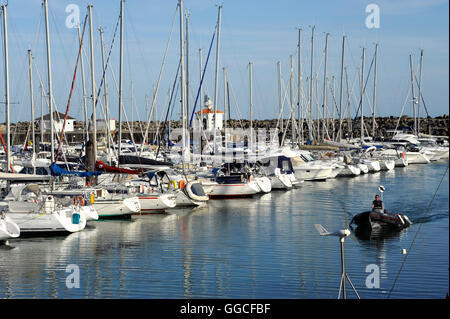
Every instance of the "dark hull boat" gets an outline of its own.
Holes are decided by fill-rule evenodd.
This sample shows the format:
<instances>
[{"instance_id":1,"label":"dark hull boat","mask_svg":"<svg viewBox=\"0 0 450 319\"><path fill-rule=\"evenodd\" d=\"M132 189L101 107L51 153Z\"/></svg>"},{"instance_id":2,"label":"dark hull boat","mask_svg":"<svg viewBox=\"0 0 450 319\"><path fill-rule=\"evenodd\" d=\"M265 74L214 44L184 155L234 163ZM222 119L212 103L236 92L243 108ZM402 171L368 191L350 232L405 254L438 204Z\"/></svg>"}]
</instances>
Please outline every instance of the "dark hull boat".
<instances>
[{"instance_id":1,"label":"dark hull boat","mask_svg":"<svg viewBox=\"0 0 450 319\"><path fill-rule=\"evenodd\" d=\"M409 227L412 223L406 215L400 214L388 214L386 210L376 209L378 210L366 211L354 216L351 221L350 225L355 224L359 227L366 228L370 229L380 227L385 227L400 230Z\"/></svg>"}]
</instances>

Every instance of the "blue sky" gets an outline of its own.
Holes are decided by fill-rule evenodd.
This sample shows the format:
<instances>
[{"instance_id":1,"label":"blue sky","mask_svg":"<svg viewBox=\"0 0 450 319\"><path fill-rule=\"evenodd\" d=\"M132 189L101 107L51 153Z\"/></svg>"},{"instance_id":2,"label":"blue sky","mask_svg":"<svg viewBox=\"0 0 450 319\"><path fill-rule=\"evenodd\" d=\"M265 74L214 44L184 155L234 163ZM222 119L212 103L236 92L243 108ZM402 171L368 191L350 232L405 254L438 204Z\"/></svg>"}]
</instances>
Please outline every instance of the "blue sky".
<instances>
[{"instance_id":1,"label":"blue sky","mask_svg":"<svg viewBox=\"0 0 450 319\"><path fill-rule=\"evenodd\" d=\"M328 77L336 76L336 92L338 100L342 35L347 35L345 64L348 68L350 84L355 95L352 99L352 116L354 116L359 89L357 70L361 63L362 47L366 47L366 75L374 54L375 42L379 43L377 94L377 116L399 115L404 105L403 114L412 115L412 102L406 99L410 89L409 53L414 55L414 67L418 74L420 49L424 48L423 77L423 96L430 115L434 116L448 114L449 104L448 81L449 41L448 0L304 1L240 1L184 0L184 9L190 12L189 67L191 87L190 94L191 108L198 90L199 78L199 47L203 49L203 64L217 20L218 4L223 3L221 28L218 102L219 110L223 107L222 67L226 68L231 90L232 117L249 117L249 86L248 63L253 62L253 89L254 119L275 118L278 113L278 92L277 61L281 62L284 86L289 84L290 55L295 55L295 85L297 81L297 51L298 27L302 28L302 62L304 82L310 71L311 26L316 25L314 64L314 73L318 73L319 99L322 95L325 33L329 31ZM178 1L157 1L127 0L125 4L124 85L124 105L128 119L145 120L145 96L153 94L174 17L174 29L158 95L156 110L159 119L167 104L168 94L175 76L179 55L179 16L175 14ZM39 75L47 92L47 81L44 18L40 0L9 0L8 12L11 112L11 122L30 120L27 50L31 48L35 57L34 86L36 107L35 116L39 116L41 111L39 85ZM65 111L74 69L78 47L76 30L65 27L67 4L77 4L80 9L80 20L84 20L87 4L93 4L95 67L95 83L99 84L101 77L101 59L98 26L104 29L105 49L108 54L119 12L120 0L100 0L85 1L73 0L49 0L53 89L56 106L59 111ZM118 86L119 70L119 39L115 39L107 77L111 117L118 119L118 96L115 80ZM81 84L81 74L79 69L69 114L78 119L83 119ZM372 2L380 7L380 29L369 29L365 26L366 6ZM214 43L205 78L204 92L214 98L215 48ZM90 96L89 45L88 30L86 30L85 45L85 75L87 92ZM4 95L4 69L2 48L0 91ZM367 88L368 99L372 101L373 85L371 73ZM171 118L179 118L180 108L178 102ZM369 117L371 112L366 101L364 115ZM98 105L97 118L104 117ZM3 123L4 113L3 107L0 112ZM131 82L133 82L133 99L131 92ZM92 111L89 100L87 110Z\"/></svg>"}]
</instances>

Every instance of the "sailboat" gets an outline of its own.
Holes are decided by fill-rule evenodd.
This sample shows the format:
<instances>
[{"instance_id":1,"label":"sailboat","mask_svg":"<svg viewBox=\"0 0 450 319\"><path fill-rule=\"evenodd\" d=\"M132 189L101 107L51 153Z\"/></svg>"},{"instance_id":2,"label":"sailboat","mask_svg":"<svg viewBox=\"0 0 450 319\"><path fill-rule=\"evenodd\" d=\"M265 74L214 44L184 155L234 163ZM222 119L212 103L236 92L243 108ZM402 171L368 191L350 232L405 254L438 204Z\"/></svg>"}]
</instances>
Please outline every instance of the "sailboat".
<instances>
[{"instance_id":1,"label":"sailboat","mask_svg":"<svg viewBox=\"0 0 450 319\"><path fill-rule=\"evenodd\" d=\"M74 206L63 206L55 200L55 197L51 195L44 195L41 191L40 186L36 184L28 184L19 186L12 187L9 193L0 204L5 211L8 218L19 225L21 233L48 232L77 232L83 230L86 225L86 216L78 209Z\"/></svg>"}]
</instances>

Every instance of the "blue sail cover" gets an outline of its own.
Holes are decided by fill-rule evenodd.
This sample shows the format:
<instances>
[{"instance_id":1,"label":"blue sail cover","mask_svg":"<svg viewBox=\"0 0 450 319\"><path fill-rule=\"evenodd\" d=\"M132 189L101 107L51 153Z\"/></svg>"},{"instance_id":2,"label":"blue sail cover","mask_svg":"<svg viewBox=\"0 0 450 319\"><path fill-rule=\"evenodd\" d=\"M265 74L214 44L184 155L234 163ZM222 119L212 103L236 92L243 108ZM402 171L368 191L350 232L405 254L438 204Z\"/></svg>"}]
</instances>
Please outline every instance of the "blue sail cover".
<instances>
[{"instance_id":1,"label":"blue sail cover","mask_svg":"<svg viewBox=\"0 0 450 319\"><path fill-rule=\"evenodd\" d=\"M69 171L59 167L56 163L52 163L50 167L51 171L53 176L70 175L76 175L79 177L86 177L97 176L103 173L104 172L99 171L91 172L85 172Z\"/></svg>"}]
</instances>

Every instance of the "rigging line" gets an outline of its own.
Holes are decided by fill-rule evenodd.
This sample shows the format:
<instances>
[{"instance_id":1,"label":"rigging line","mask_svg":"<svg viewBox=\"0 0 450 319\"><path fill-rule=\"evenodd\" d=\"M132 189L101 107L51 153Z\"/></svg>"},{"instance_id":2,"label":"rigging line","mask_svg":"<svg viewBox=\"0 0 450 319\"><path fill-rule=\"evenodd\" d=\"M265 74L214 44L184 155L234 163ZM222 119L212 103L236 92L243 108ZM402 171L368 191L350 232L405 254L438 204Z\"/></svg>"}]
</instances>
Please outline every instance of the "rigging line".
<instances>
[{"instance_id":1,"label":"rigging line","mask_svg":"<svg viewBox=\"0 0 450 319\"><path fill-rule=\"evenodd\" d=\"M423 94L421 91L420 94L419 99L421 99L423 103L423 105L427 114L427 116L430 116L428 112L427 108L425 104L425 102L423 98ZM419 85L416 75L414 73L414 77L417 85L418 87Z\"/></svg>"},{"instance_id":2,"label":"rigging line","mask_svg":"<svg viewBox=\"0 0 450 319\"><path fill-rule=\"evenodd\" d=\"M58 146L56 157L56 159L58 158L61 148L61 146L63 138L64 131L67 119L69 109L75 82L78 68L78 65L80 58L82 50L82 47L86 25L86 20L87 22L88 15L86 15L84 21L83 25L83 29L80 43L79 44L79 48L74 71L71 87L68 99L65 115Z\"/></svg>"},{"instance_id":3,"label":"rigging line","mask_svg":"<svg viewBox=\"0 0 450 319\"><path fill-rule=\"evenodd\" d=\"M147 138L149 128L150 124L150 119L152 118L157 99L157 97L161 80L165 65L165 63L170 44L177 15L178 10L178 6L177 4L172 21L171 29L169 34L169 38L167 42L165 51L163 56L163 60L161 66L156 87L154 90L152 97L152 103L151 107L150 112L147 119L147 124L143 141L143 143L141 144L145 145ZM177 73L178 75L178 70Z\"/></svg>"},{"instance_id":4,"label":"rigging line","mask_svg":"<svg viewBox=\"0 0 450 319\"><path fill-rule=\"evenodd\" d=\"M178 74L180 69L181 63L181 58L180 60L177 69L177 70L173 85L172 84L172 89L168 104L168 107L164 121L162 129L162 134L166 135L165 134L165 127L168 119L170 108L171 108L172 100L175 88L178 78ZM158 146L155 158L156 160L160 149L161 143L161 138L158 138ZM169 125L170 127L170 122Z\"/></svg>"},{"instance_id":5,"label":"rigging line","mask_svg":"<svg viewBox=\"0 0 450 319\"><path fill-rule=\"evenodd\" d=\"M402 115L406 104L408 101L409 96L411 92L411 88L412 87L408 86L409 87L408 92L407 94L401 110L401 112L396 125L395 130L396 131L399 125L401 118Z\"/></svg>"},{"instance_id":6,"label":"rigging line","mask_svg":"<svg viewBox=\"0 0 450 319\"><path fill-rule=\"evenodd\" d=\"M390 298L392 292L396 284L401 272L402 271L413 245L414 245L416 239L422 227L423 223L420 223L417 231L404 258L400 268L395 278L393 285L388 294L387 298ZM447 165L446 169L437 187L429 204L425 213L425 215L429 213L432 204L441 185L444 179L444 178L447 174L449 167L449 165Z\"/></svg>"},{"instance_id":7,"label":"rigging line","mask_svg":"<svg viewBox=\"0 0 450 319\"><path fill-rule=\"evenodd\" d=\"M202 76L197 93L197 94L192 112L191 118L190 119L189 128L191 128L193 119L197 105L198 100L201 88L203 83L204 77L206 72L209 59L212 47L217 29L217 25L216 27L213 34L208 52L208 53L205 65L203 68L203 72ZM215 119L215 115L214 113L214 117Z\"/></svg>"},{"instance_id":8,"label":"rigging line","mask_svg":"<svg viewBox=\"0 0 450 319\"><path fill-rule=\"evenodd\" d=\"M363 95L359 100L359 105L356 112L355 117L353 120L353 122L356 122L357 117L361 108L364 97L364 92L365 94L367 84L369 79L370 74L373 64L375 56L372 59L368 72L363 88ZM361 114L361 118L362 117L365 115ZM337 109L337 104L336 107Z\"/></svg>"}]
</instances>

